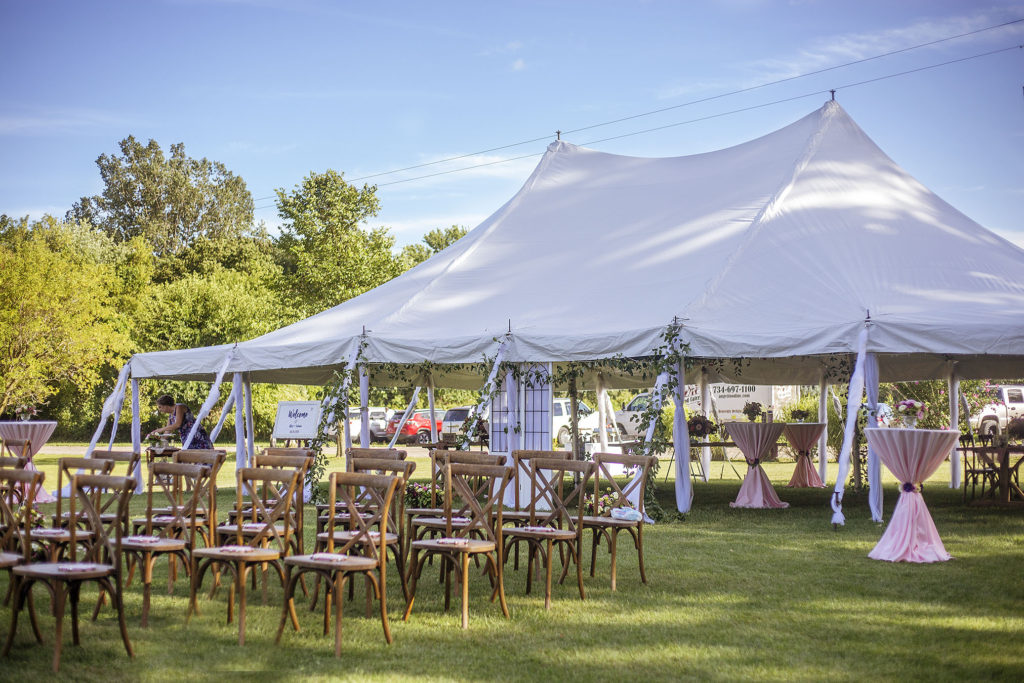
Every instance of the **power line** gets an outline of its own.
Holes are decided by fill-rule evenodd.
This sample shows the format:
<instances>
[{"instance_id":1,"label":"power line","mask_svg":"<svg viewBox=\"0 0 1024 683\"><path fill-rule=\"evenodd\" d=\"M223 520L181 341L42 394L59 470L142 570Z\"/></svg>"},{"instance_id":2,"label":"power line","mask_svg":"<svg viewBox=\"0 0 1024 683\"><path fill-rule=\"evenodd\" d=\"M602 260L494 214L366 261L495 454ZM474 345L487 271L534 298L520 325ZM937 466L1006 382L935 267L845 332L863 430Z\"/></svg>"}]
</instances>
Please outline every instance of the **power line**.
<instances>
[{"instance_id":1,"label":"power line","mask_svg":"<svg viewBox=\"0 0 1024 683\"><path fill-rule=\"evenodd\" d=\"M708 102L865 63L1024 22L1024 17L994 25L894 50L845 63L771 81L628 116L563 131L568 134L581 132ZM351 183L431 166L446 163L551 139L549 135L493 147L478 151L357 177L347 181ZM771 102L698 118L591 141L583 144L588 145L632 136L707 120L821 94L827 91L818 91ZM539 156L539 152L383 183L377 185L382 186L398 184ZM842 86L848 88L977 58L1015 49L1021 46L1005 48ZM276 199L276 194L263 197L255 198L254 202ZM270 208L272 204L254 208L254 210Z\"/></svg>"}]
</instances>

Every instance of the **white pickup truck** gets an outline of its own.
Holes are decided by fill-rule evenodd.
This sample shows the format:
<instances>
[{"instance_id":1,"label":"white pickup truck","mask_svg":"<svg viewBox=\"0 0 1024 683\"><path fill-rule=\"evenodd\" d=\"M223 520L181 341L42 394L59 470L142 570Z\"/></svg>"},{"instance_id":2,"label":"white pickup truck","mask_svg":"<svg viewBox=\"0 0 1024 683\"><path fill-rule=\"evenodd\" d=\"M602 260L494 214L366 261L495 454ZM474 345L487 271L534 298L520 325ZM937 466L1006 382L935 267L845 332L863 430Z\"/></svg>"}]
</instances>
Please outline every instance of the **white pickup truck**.
<instances>
[{"instance_id":1,"label":"white pickup truck","mask_svg":"<svg viewBox=\"0 0 1024 683\"><path fill-rule=\"evenodd\" d=\"M981 434L998 435L1005 432L1008 422L1014 418L1024 416L1024 386L1020 385L999 386L996 400L992 403L986 405L969 419L972 431Z\"/></svg>"}]
</instances>

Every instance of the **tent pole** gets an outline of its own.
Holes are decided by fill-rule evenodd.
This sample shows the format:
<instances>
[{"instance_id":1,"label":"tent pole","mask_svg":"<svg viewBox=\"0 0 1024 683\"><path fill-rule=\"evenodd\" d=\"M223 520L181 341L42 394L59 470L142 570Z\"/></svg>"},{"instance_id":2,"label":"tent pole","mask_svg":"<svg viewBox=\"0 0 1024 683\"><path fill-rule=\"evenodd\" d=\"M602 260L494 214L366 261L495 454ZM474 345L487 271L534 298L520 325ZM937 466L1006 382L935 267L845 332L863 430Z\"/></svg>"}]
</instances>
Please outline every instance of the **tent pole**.
<instances>
[{"instance_id":1,"label":"tent pole","mask_svg":"<svg viewBox=\"0 0 1024 683\"><path fill-rule=\"evenodd\" d=\"M131 407L132 411L131 430L132 452L141 454L141 425L140 402L140 394L138 381L134 376L131 379L132 403ZM135 476L136 482L136 494L141 494L144 489L142 471L142 466L136 468Z\"/></svg>"},{"instance_id":2,"label":"tent pole","mask_svg":"<svg viewBox=\"0 0 1024 683\"><path fill-rule=\"evenodd\" d=\"M691 508L693 497L693 484L690 471L690 453L688 427L685 406L685 395L686 391L685 376L685 364L684 359L680 358L676 371L676 387L674 392L675 412L673 423L673 436L676 471L675 489L677 509L679 513L688 513Z\"/></svg>"},{"instance_id":3,"label":"tent pole","mask_svg":"<svg viewBox=\"0 0 1024 683\"><path fill-rule=\"evenodd\" d=\"M578 395L576 381L576 377L570 377L568 390L570 401L570 417L571 439L573 459L581 460L581 444L579 436Z\"/></svg>"},{"instance_id":4,"label":"tent pole","mask_svg":"<svg viewBox=\"0 0 1024 683\"><path fill-rule=\"evenodd\" d=\"M711 392L707 369L706 367L702 366L701 371L700 385L701 401L701 410L705 417L710 417L711 401ZM710 469L712 454L710 446L704 446L701 450L701 457L702 478L706 483L710 478Z\"/></svg>"},{"instance_id":5,"label":"tent pole","mask_svg":"<svg viewBox=\"0 0 1024 683\"><path fill-rule=\"evenodd\" d=\"M252 392L251 380L247 372L243 374L243 386L245 405L245 412L247 439L247 462L251 467L255 462L254 460L255 454L254 420L253 415Z\"/></svg>"},{"instance_id":6,"label":"tent pole","mask_svg":"<svg viewBox=\"0 0 1024 683\"><path fill-rule=\"evenodd\" d=\"M404 411L403 415L396 428L396 431L389 444L389 448L394 448L405 425L418 400L418 396L421 388L420 386L416 386L406 410Z\"/></svg>"},{"instance_id":7,"label":"tent pole","mask_svg":"<svg viewBox=\"0 0 1024 683\"><path fill-rule=\"evenodd\" d=\"M819 421L824 423L825 427L819 440L819 444L818 453L819 461L818 465L819 475L823 483L827 483L827 468L828 454L827 450L828 440L828 403L827 399L828 385L826 373L825 369L821 367L819 381L819 394L818 417Z\"/></svg>"},{"instance_id":8,"label":"tent pole","mask_svg":"<svg viewBox=\"0 0 1024 683\"><path fill-rule=\"evenodd\" d=\"M868 441L867 446L867 462L869 493L869 505L872 515L872 520L876 522L882 522L883 500L883 492L881 482L881 462L876 451ZM877 354L868 352L865 359L865 389L869 414L873 418L877 413L879 384Z\"/></svg>"},{"instance_id":9,"label":"tent pole","mask_svg":"<svg viewBox=\"0 0 1024 683\"><path fill-rule=\"evenodd\" d=\"M950 418L949 425L950 429L959 431L959 406L960 380L956 373L956 361L950 361L950 367L948 377L948 392ZM951 475L950 488L961 488L961 462L957 446L959 442L956 443L950 455L951 469Z\"/></svg>"},{"instance_id":10,"label":"tent pole","mask_svg":"<svg viewBox=\"0 0 1024 683\"><path fill-rule=\"evenodd\" d=\"M360 442L362 448L370 448L369 421L368 415L369 385L369 379L367 369L365 364L361 364L359 368L360 392Z\"/></svg>"},{"instance_id":11,"label":"tent pole","mask_svg":"<svg viewBox=\"0 0 1024 683\"><path fill-rule=\"evenodd\" d=\"M427 377L427 393L430 418L431 440L432 444L437 444L439 440L437 429L437 424L435 406L435 402L433 380L432 376Z\"/></svg>"},{"instance_id":12,"label":"tent pole","mask_svg":"<svg viewBox=\"0 0 1024 683\"><path fill-rule=\"evenodd\" d=\"M597 399L599 418L599 439L601 452L607 452L608 446L608 438L607 427L608 417L606 403L607 393L604 384L603 373L598 373L596 380Z\"/></svg>"},{"instance_id":13,"label":"tent pole","mask_svg":"<svg viewBox=\"0 0 1024 683\"><path fill-rule=\"evenodd\" d=\"M236 371L233 375L233 393L239 397L235 402L235 442L236 476L239 469L246 466L247 463L245 455L245 429L244 406L243 383L242 373Z\"/></svg>"}]
</instances>

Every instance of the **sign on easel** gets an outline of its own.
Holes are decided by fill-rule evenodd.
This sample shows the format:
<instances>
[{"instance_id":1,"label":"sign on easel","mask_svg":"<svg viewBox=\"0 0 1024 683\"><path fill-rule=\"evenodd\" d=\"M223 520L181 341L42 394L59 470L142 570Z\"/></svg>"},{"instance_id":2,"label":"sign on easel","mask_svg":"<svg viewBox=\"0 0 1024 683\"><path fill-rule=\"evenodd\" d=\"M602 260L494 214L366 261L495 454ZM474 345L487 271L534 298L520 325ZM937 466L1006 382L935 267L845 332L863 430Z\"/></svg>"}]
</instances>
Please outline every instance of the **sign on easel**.
<instances>
[{"instance_id":1,"label":"sign on easel","mask_svg":"<svg viewBox=\"0 0 1024 683\"><path fill-rule=\"evenodd\" d=\"M279 401L272 437L277 440L310 440L316 438L321 418L321 405L319 401Z\"/></svg>"}]
</instances>

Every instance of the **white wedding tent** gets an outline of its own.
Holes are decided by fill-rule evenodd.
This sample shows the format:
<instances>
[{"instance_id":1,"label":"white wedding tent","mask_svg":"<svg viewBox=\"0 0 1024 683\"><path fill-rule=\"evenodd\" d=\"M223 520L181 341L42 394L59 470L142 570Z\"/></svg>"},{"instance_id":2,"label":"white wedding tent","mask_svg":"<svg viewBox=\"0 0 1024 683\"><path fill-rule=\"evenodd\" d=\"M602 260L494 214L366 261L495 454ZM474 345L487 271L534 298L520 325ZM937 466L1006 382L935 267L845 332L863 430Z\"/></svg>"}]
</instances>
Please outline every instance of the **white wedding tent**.
<instances>
[{"instance_id":1,"label":"white wedding tent","mask_svg":"<svg viewBox=\"0 0 1024 683\"><path fill-rule=\"evenodd\" d=\"M310 318L237 345L138 354L130 360L130 377L210 380L229 372L250 381L323 384L341 369L359 363L376 383L389 379L375 364L463 364L499 356L506 363L545 363L652 355L669 325L677 325L683 353L694 362L687 380L793 384L826 383L837 355L855 363L854 390L866 375L869 394L879 381L999 377L1024 375L1024 251L972 221L919 183L878 148L835 101L776 132L727 149L686 157L640 158L603 153L560 141L552 143L521 191L457 243L394 280ZM605 386L649 386L653 378L611 373L601 379ZM454 372L432 378L439 384L479 387L482 378ZM680 509L689 509L689 477L681 470L676 482ZM841 460L839 492L846 475Z\"/></svg>"}]
</instances>

